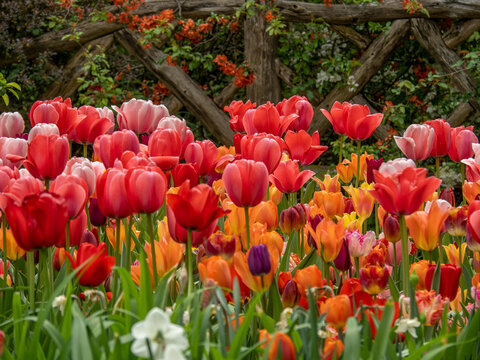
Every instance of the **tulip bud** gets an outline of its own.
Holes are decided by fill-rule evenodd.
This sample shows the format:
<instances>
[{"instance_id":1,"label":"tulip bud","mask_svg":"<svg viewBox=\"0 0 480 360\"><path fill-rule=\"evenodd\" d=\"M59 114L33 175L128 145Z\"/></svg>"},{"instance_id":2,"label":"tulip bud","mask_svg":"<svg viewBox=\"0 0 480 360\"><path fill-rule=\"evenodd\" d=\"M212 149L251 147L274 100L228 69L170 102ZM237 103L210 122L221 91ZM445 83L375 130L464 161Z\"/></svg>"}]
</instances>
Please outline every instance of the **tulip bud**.
<instances>
[{"instance_id":1,"label":"tulip bud","mask_svg":"<svg viewBox=\"0 0 480 360\"><path fill-rule=\"evenodd\" d=\"M89 243L95 246L98 246L98 241L93 232L89 230L85 230L82 235L80 242L81 243Z\"/></svg>"},{"instance_id":2,"label":"tulip bud","mask_svg":"<svg viewBox=\"0 0 480 360\"><path fill-rule=\"evenodd\" d=\"M204 290L202 294L201 301L201 308L204 309L210 302L215 292L215 281L211 279L207 279L204 286Z\"/></svg>"},{"instance_id":3,"label":"tulip bud","mask_svg":"<svg viewBox=\"0 0 480 360\"><path fill-rule=\"evenodd\" d=\"M0 356L2 356L4 348L5 336L4 332L1 329L0 332Z\"/></svg>"},{"instance_id":4,"label":"tulip bud","mask_svg":"<svg viewBox=\"0 0 480 360\"><path fill-rule=\"evenodd\" d=\"M462 269L460 267L450 264L442 264L440 267L440 287L438 292L443 298L447 298L453 301L456 297L459 286L460 277L462 273ZM432 286L433 278L436 267L435 265L430 265L428 270L426 274L426 278L425 280L427 289L430 290Z\"/></svg>"},{"instance_id":5,"label":"tulip bud","mask_svg":"<svg viewBox=\"0 0 480 360\"><path fill-rule=\"evenodd\" d=\"M99 207L97 198L91 198L90 200L89 209L89 213L91 224L95 226L101 226L105 224L106 222L106 218L101 211Z\"/></svg>"},{"instance_id":6,"label":"tulip bud","mask_svg":"<svg viewBox=\"0 0 480 360\"><path fill-rule=\"evenodd\" d=\"M444 200L448 202L454 207L455 205L455 195L451 186L442 190L440 193L439 199L440 199Z\"/></svg>"},{"instance_id":7,"label":"tulip bud","mask_svg":"<svg viewBox=\"0 0 480 360\"><path fill-rule=\"evenodd\" d=\"M385 239L389 242L395 243L400 240L401 235L400 232L400 227L398 219L394 216L389 214L387 214L384 220L383 227Z\"/></svg>"},{"instance_id":8,"label":"tulip bud","mask_svg":"<svg viewBox=\"0 0 480 360\"><path fill-rule=\"evenodd\" d=\"M229 236L219 231L212 234L205 242L205 249L206 253L209 257L214 256L221 256L225 259L228 260L232 258L235 251L236 245L236 239L234 235Z\"/></svg>"},{"instance_id":9,"label":"tulip bud","mask_svg":"<svg viewBox=\"0 0 480 360\"><path fill-rule=\"evenodd\" d=\"M298 204L294 206L286 209L281 213L280 218L279 224L281 231L285 234L289 234L295 230L297 231L304 227L306 222L306 210L304 204Z\"/></svg>"},{"instance_id":10,"label":"tulip bud","mask_svg":"<svg viewBox=\"0 0 480 360\"><path fill-rule=\"evenodd\" d=\"M383 162L383 158L377 159L379 160L373 159L368 159L367 157L366 161L367 169L367 177L366 179L369 184L373 183L374 181L374 177L373 172L374 170L378 170Z\"/></svg>"},{"instance_id":11,"label":"tulip bud","mask_svg":"<svg viewBox=\"0 0 480 360\"><path fill-rule=\"evenodd\" d=\"M271 268L270 254L265 244L256 245L252 246L248 254L248 258L247 259L250 272L255 276L262 276L267 274L270 272Z\"/></svg>"},{"instance_id":12,"label":"tulip bud","mask_svg":"<svg viewBox=\"0 0 480 360\"><path fill-rule=\"evenodd\" d=\"M301 296L296 283L294 280L289 280L286 284L283 290L282 297L282 303L284 307L290 307L292 308L298 304L300 300Z\"/></svg>"},{"instance_id":13,"label":"tulip bud","mask_svg":"<svg viewBox=\"0 0 480 360\"><path fill-rule=\"evenodd\" d=\"M355 210L352 199L350 198L345 198L344 203L344 212L345 214L349 214L355 211Z\"/></svg>"},{"instance_id":14,"label":"tulip bud","mask_svg":"<svg viewBox=\"0 0 480 360\"><path fill-rule=\"evenodd\" d=\"M197 185L199 180L199 169L197 163L184 163L175 165L172 171L172 175L175 187L180 186L186 179L190 180L190 185L193 186Z\"/></svg>"},{"instance_id":15,"label":"tulip bud","mask_svg":"<svg viewBox=\"0 0 480 360\"><path fill-rule=\"evenodd\" d=\"M56 271L60 271L61 267L62 267L64 262L66 258L65 252L66 254L66 252L64 248L56 248L54 253L53 260L53 267Z\"/></svg>"},{"instance_id":16,"label":"tulip bud","mask_svg":"<svg viewBox=\"0 0 480 360\"><path fill-rule=\"evenodd\" d=\"M334 261L334 265L338 270L345 271L351 268L351 260L348 247L345 238L342 242L342 246L340 251L337 257Z\"/></svg>"},{"instance_id":17,"label":"tulip bud","mask_svg":"<svg viewBox=\"0 0 480 360\"><path fill-rule=\"evenodd\" d=\"M313 230L315 231L318 225L323 219L323 218L319 213L312 218L309 218L309 222ZM316 243L309 231L307 238L307 241L310 247L317 249Z\"/></svg>"},{"instance_id":18,"label":"tulip bud","mask_svg":"<svg viewBox=\"0 0 480 360\"><path fill-rule=\"evenodd\" d=\"M205 257L206 256L206 252L205 248L202 243L201 245L198 246L198 249L196 253L196 262L197 264L201 262Z\"/></svg>"},{"instance_id":19,"label":"tulip bud","mask_svg":"<svg viewBox=\"0 0 480 360\"><path fill-rule=\"evenodd\" d=\"M448 216L445 221L445 227L447 232L452 236L467 236L468 214L468 205L463 205L465 206L450 209Z\"/></svg>"}]
</instances>

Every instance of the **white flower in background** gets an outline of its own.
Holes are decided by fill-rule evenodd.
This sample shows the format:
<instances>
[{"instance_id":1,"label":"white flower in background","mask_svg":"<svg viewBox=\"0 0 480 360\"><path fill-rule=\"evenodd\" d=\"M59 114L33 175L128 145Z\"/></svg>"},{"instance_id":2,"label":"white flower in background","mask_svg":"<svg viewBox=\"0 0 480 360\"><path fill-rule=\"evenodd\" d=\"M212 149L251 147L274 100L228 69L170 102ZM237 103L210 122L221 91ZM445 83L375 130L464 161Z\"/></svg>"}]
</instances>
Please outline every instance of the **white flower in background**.
<instances>
[{"instance_id":1,"label":"white flower in background","mask_svg":"<svg viewBox=\"0 0 480 360\"><path fill-rule=\"evenodd\" d=\"M417 338L416 330L415 328L420 326L421 324L418 320L417 318L412 319L406 318L402 318L398 320L397 321L397 328L395 331L397 334L409 332L413 338Z\"/></svg>"},{"instance_id":2,"label":"white flower in background","mask_svg":"<svg viewBox=\"0 0 480 360\"><path fill-rule=\"evenodd\" d=\"M66 299L65 295L60 295L55 298L52 304L53 309L54 308L58 307L62 315L64 314L64 311L67 299Z\"/></svg>"},{"instance_id":3,"label":"white flower in background","mask_svg":"<svg viewBox=\"0 0 480 360\"><path fill-rule=\"evenodd\" d=\"M134 324L131 331L135 340L132 344L131 351L134 355L145 358L151 358L156 360L165 359L173 359L177 360L186 359L183 353L188 347L188 342L184 328L178 325L171 323L168 313L159 308L153 308L147 315L145 319Z\"/></svg>"}]
</instances>

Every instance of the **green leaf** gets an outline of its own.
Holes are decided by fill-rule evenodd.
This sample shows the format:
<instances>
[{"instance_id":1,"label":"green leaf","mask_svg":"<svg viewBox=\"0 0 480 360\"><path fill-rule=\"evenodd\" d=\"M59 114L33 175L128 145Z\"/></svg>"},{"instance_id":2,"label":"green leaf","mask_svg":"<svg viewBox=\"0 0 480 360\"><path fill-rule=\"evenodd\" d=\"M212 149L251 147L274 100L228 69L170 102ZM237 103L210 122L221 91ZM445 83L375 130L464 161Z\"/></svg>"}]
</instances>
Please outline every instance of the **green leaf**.
<instances>
[{"instance_id":1,"label":"green leaf","mask_svg":"<svg viewBox=\"0 0 480 360\"><path fill-rule=\"evenodd\" d=\"M385 305L381 321L377 330L377 333L370 357L370 359L375 360L381 359L385 358L386 348L387 350L387 344L390 340L389 336L392 322L394 314L394 309L393 304L390 302Z\"/></svg>"},{"instance_id":2,"label":"green leaf","mask_svg":"<svg viewBox=\"0 0 480 360\"><path fill-rule=\"evenodd\" d=\"M80 314L74 314L72 332L76 336L72 336L70 340L72 343L72 359L75 360L93 359L94 358L92 353L87 331L86 324L80 316ZM80 313L80 309L77 309L76 313Z\"/></svg>"},{"instance_id":3,"label":"green leaf","mask_svg":"<svg viewBox=\"0 0 480 360\"><path fill-rule=\"evenodd\" d=\"M360 340L360 328L357 321L355 317L350 317L347 321L345 337L345 345L343 355L344 353L343 360L354 360L358 359L358 351L360 348L361 343Z\"/></svg>"}]
</instances>

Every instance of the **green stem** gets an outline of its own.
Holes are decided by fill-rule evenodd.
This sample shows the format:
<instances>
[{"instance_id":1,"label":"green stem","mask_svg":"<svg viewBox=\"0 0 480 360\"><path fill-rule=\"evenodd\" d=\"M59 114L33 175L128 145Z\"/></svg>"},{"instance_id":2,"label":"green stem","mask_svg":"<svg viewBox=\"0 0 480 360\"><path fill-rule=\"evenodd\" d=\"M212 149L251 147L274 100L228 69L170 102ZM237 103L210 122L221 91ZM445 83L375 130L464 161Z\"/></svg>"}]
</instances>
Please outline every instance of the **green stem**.
<instances>
[{"instance_id":1,"label":"green stem","mask_svg":"<svg viewBox=\"0 0 480 360\"><path fill-rule=\"evenodd\" d=\"M192 238L191 231L192 230L188 229L187 241L187 245L185 250L186 252L186 258L187 276L188 274L187 283L187 297L188 295L189 297L192 292L193 288L193 278L192 257Z\"/></svg>"},{"instance_id":2,"label":"green stem","mask_svg":"<svg viewBox=\"0 0 480 360\"><path fill-rule=\"evenodd\" d=\"M115 264L116 266L120 266L120 259L121 261L120 254L120 237L121 223L121 219L116 218L116 222L115 237L116 237L114 250L115 258ZM118 281L116 274L112 274L113 293L117 296L118 296L117 287L117 279Z\"/></svg>"},{"instance_id":3,"label":"green stem","mask_svg":"<svg viewBox=\"0 0 480 360\"><path fill-rule=\"evenodd\" d=\"M361 140L357 140L357 170L356 179L356 183L355 187L358 187L359 183L360 173L360 166L361 160L360 162L361 154Z\"/></svg>"},{"instance_id":4,"label":"green stem","mask_svg":"<svg viewBox=\"0 0 480 360\"><path fill-rule=\"evenodd\" d=\"M343 146L345 138L342 134L340 137L339 152L339 163L342 163L343 159Z\"/></svg>"},{"instance_id":5,"label":"green stem","mask_svg":"<svg viewBox=\"0 0 480 360\"><path fill-rule=\"evenodd\" d=\"M409 276L410 262L408 250L408 237L407 228L404 215L400 215L401 242L402 246L402 275L403 289L404 293L408 298L409 294Z\"/></svg>"},{"instance_id":6,"label":"green stem","mask_svg":"<svg viewBox=\"0 0 480 360\"><path fill-rule=\"evenodd\" d=\"M460 165L461 167L461 169L462 183L461 187L462 189L465 182L465 165L466 164L462 163ZM463 191L462 192L462 205L466 204L466 200Z\"/></svg>"},{"instance_id":7,"label":"green stem","mask_svg":"<svg viewBox=\"0 0 480 360\"><path fill-rule=\"evenodd\" d=\"M68 220L66 226L66 233L65 250L66 252L70 253L70 220Z\"/></svg>"},{"instance_id":8,"label":"green stem","mask_svg":"<svg viewBox=\"0 0 480 360\"><path fill-rule=\"evenodd\" d=\"M3 243L4 271L4 279L6 283L7 281L7 275L8 271L7 262L8 261L7 256L7 243L6 228L6 224L5 213L2 212L2 227Z\"/></svg>"},{"instance_id":9,"label":"green stem","mask_svg":"<svg viewBox=\"0 0 480 360\"><path fill-rule=\"evenodd\" d=\"M83 157L86 158L87 158L87 149L88 145L87 144L83 144Z\"/></svg>"},{"instance_id":10,"label":"green stem","mask_svg":"<svg viewBox=\"0 0 480 360\"><path fill-rule=\"evenodd\" d=\"M88 204L88 200L85 205L85 210L87 218L88 231L89 230L91 230L91 222L90 218Z\"/></svg>"},{"instance_id":11,"label":"green stem","mask_svg":"<svg viewBox=\"0 0 480 360\"><path fill-rule=\"evenodd\" d=\"M392 271L394 275L394 281L397 282L398 278L397 276L398 272L397 273L398 268L397 259L397 254L396 243L393 243L394 262L394 267Z\"/></svg>"},{"instance_id":12,"label":"green stem","mask_svg":"<svg viewBox=\"0 0 480 360\"><path fill-rule=\"evenodd\" d=\"M436 173L436 177L439 178L440 178L440 172L439 174L440 164L440 157L436 156L438 157L435 157L435 161Z\"/></svg>"},{"instance_id":13,"label":"green stem","mask_svg":"<svg viewBox=\"0 0 480 360\"><path fill-rule=\"evenodd\" d=\"M245 214L246 231L247 239L247 250L250 249L250 232L249 215L249 208L247 207L244 208Z\"/></svg>"},{"instance_id":14,"label":"green stem","mask_svg":"<svg viewBox=\"0 0 480 360\"><path fill-rule=\"evenodd\" d=\"M304 259L303 258L305 255L304 238L304 230L302 227L299 231L300 243L300 259Z\"/></svg>"},{"instance_id":15,"label":"green stem","mask_svg":"<svg viewBox=\"0 0 480 360\"><path fill-rule=\"evenodd\" d=\"M32 251L28 251L27 254L27 274L28 278L29 296L29 301L30 309L33 310L35 306L35 297L34 288L35 284L34 283L35 271L34 256L34 252Z\"/></svg>"},{"instance_id":16,"label":"green stem","mask_svg":"<svg viewBox=\"0 0 480 360\"><path fill-rule=\"evenodd\" d=\"M151 245L152 263L153 270L154 288L156 288L158 281L157 267L156 258L155 239L154 232L153 219L153 215L152 213L148 213L147 215L146 213L147 219L148 231L149 233Z\"/></svg>"},{"instance_id":17,"label":"green stem","mask_svg":"<svg viewBox=\"0 0 480 360\"><path fill-rule=\"evenodd\" d=\"M375 227L376 235L378 238L379 232L379 228L378 211L378 204L376 201L374 206L375 212Z\"/></svg>"},{"instance_id":18,"label":"green stem","mask_svg":"<svg viewBox=\"0 0 480 360\"><path fill-rule=\"evenodd\" d=\"M360 275L360 268L359 259L358 257L354 257L355 266L357 278L358 277L359 279Z\"/></svg>"},{"instance_id":19,"label":"green stem","mask_svg":"<svg viewBox=\"0 0 480 360\"><path fill-rule=\"evenodd\" d=\"M128 222L128 224L125 228L126 249L125 253L126 255L126 268L128 272L130 270L131 258L130 254L131 244L131 230L133 222L133 215L130 215Z\"/></svg>"},{"instance_id":20,"label":"green stem","mask_svg":"<svg viewBox=\"0 0 480 360\"><path fill-rule=\"evenodd\" d=\"M49 187L50 181L49 179L45 179L45 187L47 191L49 191Z\"/></svg>"}]
</instances>

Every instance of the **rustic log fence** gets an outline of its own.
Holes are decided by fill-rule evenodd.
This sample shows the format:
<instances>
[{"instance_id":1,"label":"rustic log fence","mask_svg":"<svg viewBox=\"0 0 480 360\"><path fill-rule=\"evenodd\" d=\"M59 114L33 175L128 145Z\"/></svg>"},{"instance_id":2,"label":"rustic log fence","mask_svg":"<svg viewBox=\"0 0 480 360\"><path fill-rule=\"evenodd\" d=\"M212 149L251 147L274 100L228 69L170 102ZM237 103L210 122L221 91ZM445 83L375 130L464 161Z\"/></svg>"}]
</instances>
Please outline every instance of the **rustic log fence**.
<instances>
[{"instance_id":1,"label":"rustic log fence","mask_svg":"<svg viewBox=\"0 0 480 360\"><path fill-rule=\"evenodd\" d=\"M360 94L363 89L411 33L419 43L433 58L458 91L469 95L469 101L458 104L447 120L454 126L458 126L480 109L477 99L477 85L468 71L456 65L461 59L454 49L480 29L480 0L421 0L426 12L407 13L404 9L400 0L386 0L381 3L355 4L337 4L327 7L323 4L309 3L298 1L277 0L275 4L284 20L290 22L324 21L337 33L354 44L363 53L358 61L360 65L351 71L350 78L354 86L339 83L324 99L317 99L314 118L311 127L312 131L318 130L321 134L328 130L330 125L319 109L330 108L334 101L353 101L364 104L369 104ZM232 144L232 134L223 107L231 101L237 89L232 82L212 100L186 73L176 66L170 66L163 62L165 55L161 49L162 40L147 50L138 43L139 36L122 25L115 23L83 21L74 28L75 36L66 36L73 33L71 28L47 33L19 44L16 50L0 60L0 66L14 62L21 58L32 59L46 51L71 51L80 48L72 57L64 69L63 78L51 85L44 95L45 99L59 95L65 97L72 96L79 87L76 78L84 76L85 48L90 47L94 54L103 51L117 42L136 58L157 78L168 87L172 94L164 102L171 112L176 114L184 105L220 143ZM279 101L281 81L291 87L295 74L276 57L276 38L267 34L265 15L259 8L255 8L253 16L246 19L244 24L245 58L255 71L256 79L247 89L247 97L258 103ZM233 14L245 4L245 0L146 0L145 4L136 9L133 13L141 16L157 14L166 9L172 9L183 17L196 18L206 18L213 12L229 15ZM391 27L373 39L360 34L349 26L370 21L377 22L392 21ZM443 35L435 19L463 19L447 33ZM373 135L382 140L387 136L389 129L388 125L381 125ZM106 10L116 13L115 7Z\"/></svg>"}]
</instances>

